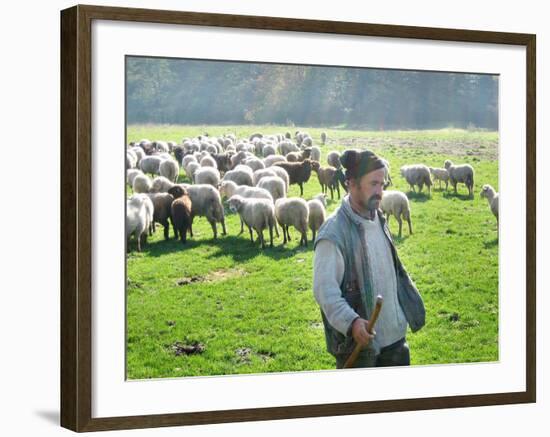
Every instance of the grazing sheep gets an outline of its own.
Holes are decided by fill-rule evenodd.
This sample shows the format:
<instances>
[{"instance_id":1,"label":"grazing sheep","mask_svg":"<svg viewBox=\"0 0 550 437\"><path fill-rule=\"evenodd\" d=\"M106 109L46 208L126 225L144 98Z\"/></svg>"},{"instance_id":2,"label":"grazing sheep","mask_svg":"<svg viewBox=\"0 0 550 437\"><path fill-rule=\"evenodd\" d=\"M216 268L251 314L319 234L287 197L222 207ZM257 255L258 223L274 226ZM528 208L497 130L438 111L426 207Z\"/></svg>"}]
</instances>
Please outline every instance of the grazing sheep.
<instances>
[{"instance_id":1,"label":"grazing sheep","mask_svg":"<svg viewBox=\"0 0 550 437\"><path fill-rule=\"evenodd\" d=\"M286 170L280 167L273 165L275 166L270 167L270 171L271 170L279 177L285 182L285 192L288 192L289 186L289 176Z\"/></svg>"},{"instance_id":2,"label":"grazing sheep","mask_svg":"<svg viewBox=\"0 0 550 437\"><path fill-rule=\"evenodd\" d=\"M327 164L338 169L341 167L340 156L341 156L339 152L337 151L332 151L328 153L327 158Z\"/></svg>"},{"instance_id":3,"label":"grazing sheep","mask_svg":"<svg viewBox=\"0 0 550 437\"><path fill-rule=\"evenodd\" d=\"M244 161L243 160L243 164L249 167L254 171L266 168L264 162L257 158L249 158Z\"/></svg>"},{"instance_id":4,"label":"grazing sheep","mask_svg":"<svg viewBox=\"0 0 550 437\"><path fill-rule=\"evenodd\" d=\"M327 137L327 133L326 132L322 132L321 135L321 144L324 145L326 144Z\"/></svg>"},{"instance_id":5,"label":"grazing sheep","mask_svg":"<svg viewBox=\"0 0 550 437\"><path fill-rule=\"evenodd\" d=\"M225 181L232 181L238 185L242 185L253 186L253 178L248 171L240 169L238 170L231 170L226 172L222 180Z\"/></svg>"},{"instance_id":6,"label":"grazing sheep","mask_svg":"<svg viewBox=\"0 0 550 437\"><path fill-rule=\"evenodd\" d=\"M485 184L482 188L480 195L482 198L486 198L489 204L491 211L496 218L498 224L499 216L499 193L497 193L491 185Z\"/></svg>"},{"instance_id":7,"label":"grazing sheep","mask_svg":"<svg viewBox=\"0 0 550 437\"><path fill-rule=\"evenodd\" d=\"M313 140L311 136L307 135L305 135L302 140L301 145L301 146L310 147L313 145Z\"/></svg>"},{"instance_id":8,"label":"grazing sheep","mask_svg":"<svg viewBox=\"0 0 550 437\"><path fill-rule=\"evenodd\" d=\"M385 159L384 158L380 158L380 159L384 165L385 169L385 175L384 188L386 188L388 186L392 185L392 181L390 173L390 166L389 162Z\"/></svg>"},{"instance_id":9,"label":"grazing sheep","mask_svg":"<svg viewBox=\"0 0 550 437\"><path fill-rule=\"evenodd\" d=\"M311 174L312 166L312 162L308 159L306 159L302 162L298 162L294 163L290 162L279 162L274 165L278 166L286 170L289 176L289 185L295 184L299 185L300 189L300 195L303 196L303 184L308 182Z\"/></svg>"},{"instance_id":10,"label":"grazing sheep","mask_svg":"<svg viewBox=\"0 0 550 437\"><path fill-rule=\"evenodd\" d=\"M286 155L291 152L298 152L299 150L298 146L290 141L282 141L279 145L279 150L281 155Z\"/></svg>"},{"instance_id":11,"label":"grazing sheep","mask_svg":"<svg viewBox=\"0 0 550 437\"><path fill-rule=\"evenodd\" d=\"M197 171L201 168L200 164L197 162L190 162L185 168L186 175L189 180L192 181L194 180L194 176Z\"/></svg>"},{"instance_id":12,"label":"grazing sheep","mask_svg":"<svg viewBox=\"0 0 550 437\"><path fill-rule=\"evenodd\" d=\"M127 172L127 181L128 185L133 186L133 182L136 176L141 175L143 175L143 172L141 170L137 169L128 169Z\"/></svg>"},{"instance_id":13,"label":"grazing sheep","mask_svg":"<svg viewBox=\"0 0 550 437\"><path fill-rule=\"evenodd\" d=\"M184 157L186 156L186 152L183 146L179 145L176 145L173 150L174 155L176 159L176 160L181 167L184 167L183 162Z\"/></svg>"},{"instance_id":14,"label":"grazing sheep","mask_svg":"<svg viewBox=\"0 0 550 437\"><path fill-rule=\"evenodd\" d=\"M260 179L257 185L258 188L262 188L268 191L271 195L274 201L275 201L281 198L285 198L287 193L284 181L280 177L276 176L265 176Z\"/></svg>"},{"instance_id":15,"label":"grazing sheep","mask_svg":"<svg viewBox=\"0 0 550 437\"><path fill-rule=\"evenodd\" d=\"M137 243L137 248L139 252L141 252L142 244L147 242L147 232L152 223L153 207L152 203L147 196L139 195L135 195L128 199L127 198L126 213L126 235L127 241L133 235L135 236ZM129 242L127 246L129 248Z\"/></svg>"},{"instance_id":16,"label":"grazing sheep","mask_svg":"<svg viewBox=\"0 0 550 437\"><path fill-rule=\"evenodd\" d=\"M169 149L168 144L164 141L157 141L159 140L155 141L152 144L153 149L157 151L162 153L163 152L169 153Z\"/></svg>"},{"instance_id":17,"label":"grazing sheep","mask_svg":"<svg viewBox=\"0 0 550 437\"><path fill-rule=\"evenodd\" d=\"M320 161L321 157L321 149L317 146L312 146L310 154L310 159L313 161Z\"/></svg>"},{"instance_id":18,"label":"grazing sheep","mask_svg":"<svg viewBox=\"0 0 550 437\"><path fill-rule=\"evenodd\" d=\"M153 179L151 187L149 191L151 193L159 193L163 192L164 193L168 192L169 189L174 186L174 183L169 180L165 177L161 176L159 176Z\"/></svg>"},{"instance_id":19,"label":"grazing sheep","mask_svg":"<svg viewBox=\"0 0 550 437\"><path fill-rule=\"evenodd\" d=\"M232 166L231 159L231 153L224 152L226 153L217 153L212 155L212 156L216 162L218 170L222 173L224 173L230 170Z\"/></svg>"},{"instance_id":20,"label":"grazing sheep","mask_svg":"<svg viewBox=\"0 0 550 437\"><path fill-rule=\"evenodd\" d=\"M401 174L405 179L410 186L413 192L415 191L414 187L416 184L419 188L419 192L421 192L424 185L428 186L428 194L432 190L430 190L432 183L430 176L430 172L428 167L422 164L418 164L414 165L407 165L400 168Z\"/></svg>"},{"instance_id":21,"label":"grazing sheep","mask_svg":"<svg viewBox=\"0 0 550 437\"><path fill-rule=\"evenodd\" d=\"M439 181L439 186L440 190L442 187L441 185L442 181L445 182L446 187L445 188L446 191L448 188L449 176L449 172L444 168L437 168L429 167L430 172L433 177L433 182Z\"/></svg>"},{"instance_id":22,"label":"grazing sheep","mask_svg":"<svg viewBox=\"0 0 550 437\"><path fill-rule=\"evenodd\" d=\"M160 166L163 160L160 156L146 156L140 160L140 166L141 169L145 174L158 175Z\"/></svg>"},{"instance_id":23,"label":"grazing sheep","mask_svg":"<svg viewBox=\"0 0 550 437\"><path fill-rule=\"evenodd\" d=\"M277 174L274 170L275 166L270 168L262 169L254 171L252 179L253 185L253 186L257 186L259 181L264 177L271 176L277 176Z\"/></svg>"},{"instance_id":24,"label":"grazing sheep","mask_svg":"<svg viewBox=\"0 0 550 437\"><path fill-rule=\"evenodd\" d=\"M454 193L457 194L457 183L464 183L468 189L469 193L469 196L473 198L474 178L474 170L472 166L468 164L455 165L449 160L445 160L444 166L449 173L449 179L451 184L454 188Z\"/></svg>"},{"instance_id":25,"label":"grazing sheep","mask_svg":"<svg viewBox=\"0 0 550 437\"><path fill-rule=\"evenodd\" d=\"M273 228L276 224L274 208L273 202L266 199L250 198L246 198L239 195L234 195L229 200L229 206L232 211L238 212L242 222L246 224L249 230L251 242L254 243L252 228L256 231L262 248L266 248L263 234L264 229L268 228L270 236L270 246L273 247Z\"/></svg>"},{"instance_id":26,"label":"grazing sheep","mask_svg":"<svg viewBox=\"0 0 550 437\"><path fill-rule=\"evenodd\" d=\"M233 182L234 181L222 181L219 188L220 195L224 198L229 198L235 195L239 195L246 198L262 198L273 201L273 197L268 190L258 187L244 186L246 185L240 186Z\"/></svg>"},{"instance_id":27,"label":"grazing sheep","mask_svg":"<svg viewBox=\"0 0 550 437\"><path fill-rule=\"evenodd\" d=\"M231 156L231 168L235 168L237 165L241 164L244 160L253 156L242 150Z\"/></svg>"},{"instance_id":28,"label":"grazing sheep","mask_svg":"<svg viewBox=\"0 0 550 437\"><path fill-rule=\"evenodd\" d=\"M169 224L168 220L172 221L171 214L171 206L174 199L172 195L166 192L160 192L156 193L149 193L148 196L151 200L153 204L154 208L153 221L153 229L155 229L155 223L159 223L163 225L164 229L164 238L165 240L169 239Z\"/></svg>"},{"instance_id":29,"label":"grazing sheep","mask_svg":"<svg viewBox=\"0 0 550 437\"><path fill-rule=\"evenodd\" d=\"M212 167L202 167L196 171L194 175L194 184L208 184L214 187L218 186L220 182L220 173L216 168Z\"/></svg>"},{"instance_id":30,"label":"grazing sheep","mask_svg":"<svg viewBox=\"0 0 550 437\"><path fill-rule=\"evenodd\" d=\"M209 154L205 156L199 161L201 166L202 167L211 167L217 169L217 163L215 159Z\"/></svg>"},{"instance_id":31,"label":"grazing sheep","mask_svg":"<svg viewBox=\"0 0 550 437\"><path fill-rule=\"evenodd\" d=\"M177 180L179 173L179 166L178 162L172 159L169 159L162 162L159 167L159 171L160 175L165 177L169 180L175 183Z\"/></svg>"},{"instance_id":32,"label":"grazing sheep","mask_svg":"<svg viewBox=\"0 0 550 437\"><path fill-rule=\"evenodd\" d=\"M264 158L263 161L265 165L266 168L273 166L275 163L280 162L287 162L287 158L281 155L271 155L271 156Z\"/></svg>"},{"instance_id":33,"label":"grazing sheep","mask_svg":"<svg viewBox=\"0 0 550 437\"><path fill-rule=\"evenodd\" d=\"M388 225L390 215L395 216L399 224L399 238L402 238L402 218L403 216L408 223L409 229L409 234L413 234L410 216L410 207L408 199L406 195L399 191L384 191L380 205L380 209L385 213Z\"/></svg>"},{"instance_id":34,"label":"grazing sheep","mask_svg":"<svg viewBox=\"0 0 550 437\"><path fill-rule=\"evenodd\" d=\"M277 152L275 146L274 146L270 144L266 144L263 148L262 153L264 158L265 158L271 155L276 155Z\"/></svg>"},{"instance_id":35,"label":"grazing sheep","mask_svg":"<svg viewBox=\"0 0 550 437\"><path fill-rule=\"evenodd\" d=\"M286 158L288 162L300 162L305 160L306 159L311 157L311 153L312 147L308 147L299 152L291 152L286 155Z\"/></svg>"},{"instance_id":36,"label":"grazing sheep","mask_svg":"<svg viewBox=\"0 0 550 437\"><path fill-rule=\"evenodd\" d=\"M202 216L206 217L212 228L214 236L213 238L217 240L217 222L221 223L222 227L222 235L226 235L226 229L225 224L224 211L220 195L217 189L210 185L206 184L195 185L183 184L178 184L182 187L186 189L191 199L192 204L191 223L189 229L190 236L193 237L192 225L195 217L198 216Z\"/></svg>"},{"instance_id":37,"label":"grazing sheep","mask_svg":"<svg viewBox=\"0 0 550 437\"><path fill-rule=\"evenodd\" d=\"M126 155L126 169L132 169L136 167L137 163L137 157L133 151L131 150L127 150Z\"/></svg>"},{"instance_id":38,"label":"grazing sheep","mask_svg":"<svg viewBox=\"0 0 550 437\"><path fill-rule=\"evenodd\" d=\"M186 155L182 158L181 165L186 171L187 166L192 162L194 162L198 163L197 158L192 154L188 154L190 155Z\"/></svg>"},{"instance_id":39,"label":"grazing sheep","mask_svg":"<svg viewBox=\"0 0 550 437\"><path fill-rule=\"evenodd\" d=\"M141 147L137 146L133 146L130 150L134 153L137 158L137 166L139 166L141 159L145 157L146 156L144 151Z\"/></svg>"},{"instance_id":40,"label":"grazing sheep","mask_svg":"<svg viewBox=\"0 0 550 437\"><path fill-rule=\"evenodd\" d=\"M169 190L169 193L174 199L171 205L171 218L176 240L179 237L184 245L186 242L187 231L191 226L192 202L187 190L177 184ZM166 227L165 229L165 237L166 235Z\"/></svg>"},{"instance_id":41,"label":"grazing sheep","mask_svg":"<svg viewBox=\"0 0 550 437\"><path fill-rule=\"evenodd\" d=\"M289 231L289 226L294 226L301 234L300 245L303 245L307 247L307 232L309 221L309 212L307 203L304 199L296 197L290 198L280 198L275 201L275 213L277 221L283 230L284 244L291 239Z\"/></svg>"},{"instance_id":42,"label":"grazing sheep","mask_svg":"<svg viewBox=\"0 0 550 437\"><path fill-rule=\"evenodd\" d=\"M152 185L152 181L151 180L147 175L142 174L140 175L136 175L136 176L133 181L132 189L134 193L148 193L150 190Z\"/></svg>"},{"instance_id":43,"label":"grazing sheep","mask_svg":"<svg viewBox=\"0 0 550 437\"><path fill-rule=\"evenodd\" d=\"M256 132L258 133L254 133L249 137L249 141L252 142L255 138L259 138L259 139L263 138L263 134Z\"/></svg>"},{"instance_id":44,"label":"grazing sheep","mask_svg":"<svg viewBox=\"0 0 550 437\"><path fill-rule=\"evenodd\" d=\"M330 189L331 200L335 199L334 198L333 193L335 189L338 195L338 199L341 198L340 194L340 190L338 180L336 176L337 170L333 167L319 167L318 161L314 161L313 169L317 174L318 178L323 194L327 194L327 189Z\"/></svg>"},{"instance_id":45,"label":"grazing sheep","mask_svg":"<svg viewBox=\"0 0 550 437\"><path fill-rule=\"evenodd\" d=\"M312 232L312 242L315 242L316 233L319 229L326 219L326 198L324 194L320 194L307 202L309 213L308 221L309 227Z\"/></svg>"}]
</instances>

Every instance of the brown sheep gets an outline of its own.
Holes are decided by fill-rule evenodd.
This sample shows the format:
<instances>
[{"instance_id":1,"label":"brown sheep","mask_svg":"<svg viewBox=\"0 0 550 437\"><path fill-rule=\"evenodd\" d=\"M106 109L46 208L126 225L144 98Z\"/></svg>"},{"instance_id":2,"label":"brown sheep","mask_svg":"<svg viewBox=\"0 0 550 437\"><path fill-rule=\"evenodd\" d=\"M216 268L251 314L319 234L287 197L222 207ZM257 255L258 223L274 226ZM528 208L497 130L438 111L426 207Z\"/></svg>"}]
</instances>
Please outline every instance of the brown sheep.
<instances>
[{"instance_id":1,"label":"brown sheep","mask_svg":"<svg viewBox=\"0 0 550 437\"><path fill-rule=\"evenodd\" d=\"M335 199L334 198L333 193L335 189L338 195L338 199L341 198L338 178L337 177L337 169L331 166L327 167L320 167L320 165L316 165L312 168L317 174L318 178L323 194L327 194L327 188L330 189L331 200Z\"/></svg>"},{"instance_id":2,"label":"brown sheep","mask_svg":"<svg viewBox=\"0 0 550 437\"><path fill-rule=\"evenodd\" d=\"M312 162L316 162L306 159L302 162L278 162L273 164L286 170L289 176L289 185L298 184L300 187L300 195L303 196L303 184L307 183L310 177L312 168Z\"/></svg>"},{"instance_id":3,"label":"brown sheep","mask_svg":"<svg viewBox=\"0 0 550 437\"><path fill-rule=\"evenodd\" d=\"M169 239L169 224L168 220L172 221L171 214L171 206L174 199L172 195L168 193L148 193L147 195L151 200L154 206L153 225L153 229L155 232L156 228L155 223L159 223L163 225L164 229L164 236L165 240Z\"/></svg>"},{"instance_id":4,"label":"brown sheep","mask_svg":"<svg viewBox=\"0 0 550 437\"><path fill-rule=\"evenodd\" d=\"M178 238L178 233L183 244L185 244L187 231L191 229L191 219L192 203L190 198L186 189L178 185L176 185L169 190L169 194L174 197L171 207L171 215L174 232L176 239Z\"/></svg>"}]
</instances>

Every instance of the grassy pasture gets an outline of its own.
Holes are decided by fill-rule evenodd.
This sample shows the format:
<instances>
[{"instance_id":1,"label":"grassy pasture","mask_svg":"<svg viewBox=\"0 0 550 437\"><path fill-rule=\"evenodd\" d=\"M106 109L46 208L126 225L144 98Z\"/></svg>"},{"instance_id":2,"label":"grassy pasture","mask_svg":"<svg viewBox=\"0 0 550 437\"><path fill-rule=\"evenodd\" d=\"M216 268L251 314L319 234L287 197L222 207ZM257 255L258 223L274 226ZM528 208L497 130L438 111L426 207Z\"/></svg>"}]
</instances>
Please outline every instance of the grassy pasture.
<instances>
[{"instance_id":1,"label":"grassy pasture","mask_svg":"<svg viewBox=\"0 0 550 437\"><path fill-rule=\"evenodd\" d=\"M164 242L161 224L139 254L132 240L127 260L127 377L131 379L334 369L334 359L326 351L320 312L312 291L313 252L311 242L307 249L298 247L299 234L291 229L292 241L283 247L282 238L274 240L275 247L263 250L250 242L247 232L239 236L239 219L226 208L227 235L213 242L211 227L204 218L196 218L194 225L195 237L184 246L173 239ZM413 236L404 224L402 238L397 238L397 221L392 217L390 225L400 257L424 298L427 311L427 324L420 332L408 335L413 365L498 361L498 240L497 227L486 200L479 197L481 186L489 182L498 192L498 133L462 130L373 132L327 129L329 141L322 149L322 162L326 164L327 151L367 147L386 158L392 166L393 189L407 192L411 203ZM417 163L441 167L446 158L475 167L475 197L470 199L464 186L460 186L457 195L436 186L431 195L412 193L399 173L401 165ZM138 141L142 138L180 141L206 132L213 136L231 132L246 138L253 132L275 133L298 130L277 126L186 126L132 125L127 129L127 141ZM321 191L314 173L304 188L304 198L309 199ZM196 344L205 346L201 353L180 353ZM305 128L319 145L321 129ZM329 213L337 208L340 201L336 198L327 205ZM288 196L299 196L299 187L292 186ZM182 170L180 182L186 181Z\"/></svg>"}]
</instances>

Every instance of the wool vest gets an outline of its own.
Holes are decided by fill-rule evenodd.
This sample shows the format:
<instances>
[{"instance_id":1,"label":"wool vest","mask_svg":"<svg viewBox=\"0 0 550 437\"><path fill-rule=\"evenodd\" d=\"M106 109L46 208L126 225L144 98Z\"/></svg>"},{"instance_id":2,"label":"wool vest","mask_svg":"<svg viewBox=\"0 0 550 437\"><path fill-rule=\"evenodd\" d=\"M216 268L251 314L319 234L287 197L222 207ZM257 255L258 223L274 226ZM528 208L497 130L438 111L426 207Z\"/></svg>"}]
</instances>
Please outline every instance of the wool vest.
<instances>
[{"instance_id":1,"label":"wool vest","mask_svg":"<svg viewBox=\"0 0 550 437\"><path fill-rule=\"evenodd\" d=\"M351 208L349 202L343 201L340 206L325 222L321 227L314 243L314 248L320 240L326 239L332 241L338 248L344 259L344 274L340 287L342 296L350 306L360 317L368 320L374 308L376 293L372 288L371 277L363 225ZM407 321L412 331L416 332L425 325L425 310L423 301L416 287L405 270L397 254L391 235L381 211L377 211L378 216L385 235L389 241L395 268L398 300ZM323 312L321 311L325 332L327 350L335 356L348 355L352 352L355 345L350 332L345 336L337 330L331 326ZM375 336L363 353L369 354L373 357L379 353L380 347Z\"/></svg>"}]
</instances>

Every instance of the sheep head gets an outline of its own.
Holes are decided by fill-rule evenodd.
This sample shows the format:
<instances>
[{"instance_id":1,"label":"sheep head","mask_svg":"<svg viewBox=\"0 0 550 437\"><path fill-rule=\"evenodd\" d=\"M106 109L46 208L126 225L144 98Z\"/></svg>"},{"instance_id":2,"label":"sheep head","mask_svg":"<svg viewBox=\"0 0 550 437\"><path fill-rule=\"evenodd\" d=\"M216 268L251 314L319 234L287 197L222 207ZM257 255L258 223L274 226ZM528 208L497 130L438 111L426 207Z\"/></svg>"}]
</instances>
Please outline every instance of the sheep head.
<instances>
[{"instance_id":1,"label":"sheep head","mask_svg":"<svg viewBox=\"0 0 550 437\"><path fill-rule=\"evenodd\" d=\"M188 195L188 191L184 188L178 185L175 185L168 190L168 193L174 197L175 199L183 196Z\"/></svg>"}]
</instances>

